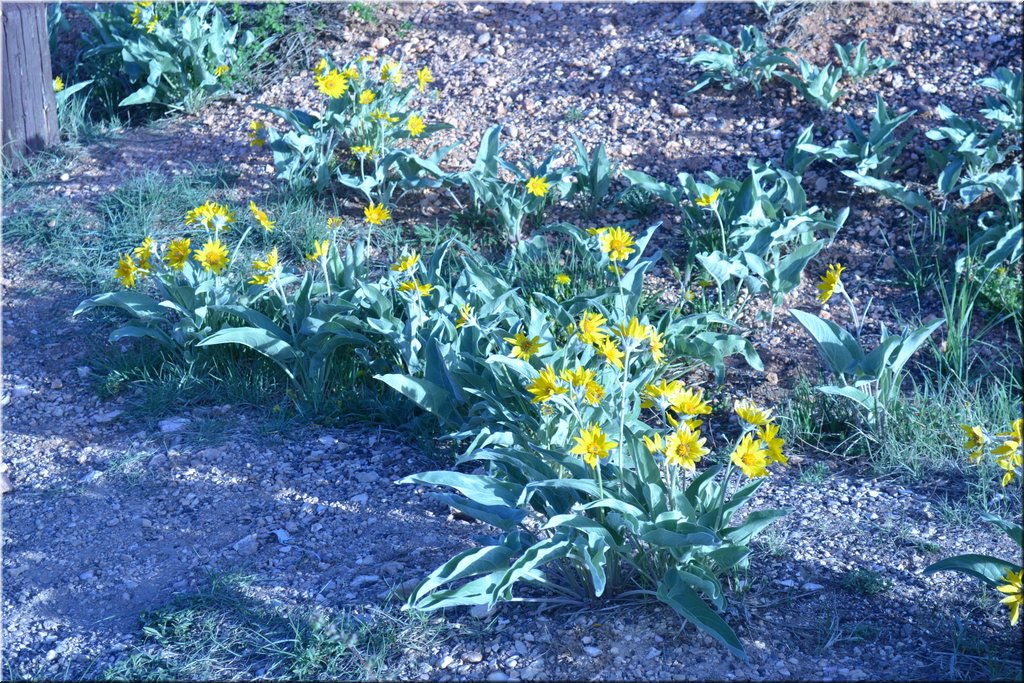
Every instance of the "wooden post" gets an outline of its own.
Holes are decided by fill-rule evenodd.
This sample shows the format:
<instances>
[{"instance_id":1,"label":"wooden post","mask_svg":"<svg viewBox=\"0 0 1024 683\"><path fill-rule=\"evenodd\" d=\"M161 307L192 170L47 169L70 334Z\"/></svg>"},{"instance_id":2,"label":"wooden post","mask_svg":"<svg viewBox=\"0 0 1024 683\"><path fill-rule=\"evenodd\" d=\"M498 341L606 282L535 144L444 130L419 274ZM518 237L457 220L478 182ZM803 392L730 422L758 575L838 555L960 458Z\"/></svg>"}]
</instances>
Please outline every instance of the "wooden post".
<instances>
[{"instance_id":1,"label":"wooden post","mask_svg":"<svg viewBox=\"0 0 1024 683\"><path fill-rule=\"evenodd\" d=\"M57 142L59 138L46 17L47 5L43 3L36 4L3 2L0 6L2 21L2 108L0 116L4 162L15 170L22 167L25 156Z\"/></svg>"}]
</instances>

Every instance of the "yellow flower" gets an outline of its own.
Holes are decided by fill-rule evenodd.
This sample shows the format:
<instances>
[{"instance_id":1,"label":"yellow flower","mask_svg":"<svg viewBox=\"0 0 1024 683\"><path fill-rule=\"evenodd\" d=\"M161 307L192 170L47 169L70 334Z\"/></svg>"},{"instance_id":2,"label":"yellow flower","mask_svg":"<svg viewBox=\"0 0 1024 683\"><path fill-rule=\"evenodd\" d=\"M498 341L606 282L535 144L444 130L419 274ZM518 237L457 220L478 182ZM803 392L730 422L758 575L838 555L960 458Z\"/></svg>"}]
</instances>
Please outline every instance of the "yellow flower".
<instances>
[{"instance_id":1,"label":"yellow flower","mask_svg":"<svg viewBox=\"0 0 1024 683\"><path fill-rule=\"evenodd\" d=\"M540 197L545 196L549 188L549 184L544 177L534 176L529 179L526 184L527 193Z\"/></svg>"},{"instance_id":2,"label":"yellow flower","mask_svg":"<svg viewBox=\"0 0 1024 683\"><path fill-rule=\"evenodd\" d=\"M992 450L993 455L998 456L996 461L997 465L1006 471L1002 480L1002 486L1006 486L1014 481L1022 464L1024 437L1024 419L1018 418L1012 423L1011 428L1008 432L997 433L997 436L1005 439L1001 445Z\"/></svg>"},{"instance_id":3,"label":"yellow flower","mask_svg":"<svg viewBox=\"0 0 1024 683\"><path fill-rule=\"evenodd\" d=\"M332 98L338 98L346 93L348 85L347 79L339 70L333 69L314 78L314 82L319 91L326 96Z\"/></svg>"},{"instance_id":4,"label":"yellow flower","mask_svg":"<svg viewBox=\"0 0 1024 683\"><path fill-rule=\"evenodd\" d=\"M138 269L130 254L126 253L120 257L117 267L115 271L115 275L121 282L124 287L130 289L136 287Z\"/></svg>"},{"instance_id":5,"label":"yellow flower","mask_svg":"<svg viewBox=\"0 0 1024 683\"><path fill-rule=\"evenodd\" d=\"M578 334L580 340L587 344L596 345L602 344L607 338L610 333L603 325L609 321L603 315L589 311L584 311L580 320Z\"/></svg>"},{"instance_id":6,"label":"yellow flower","mask_svg":"<svg viewBox=\"0 0 1024 683\"><path fill-rule=\"evenodd\" d=\"M218 78L226 74L230 71L230 67L226 64L222 64L217 66L214 71L214 75Z\"/></svg>"},{"instance_id":7,"label":"yellow flower","mask_svg":"<svg viewBox=\"0 0 1024 683\"><path fill-rule=\"evenodd\" d=\"M534 395L532 402L537 403L545 402L557 395L567 393L568 389L560 385L553 368L549 365L540 371L539 375L527 388L528 392Z\"/></svg>"},{"instance_id":8,"label":"yellow flower","mask_svg":"<svg viewBox=\"0 0 1024 683\"><path fill-rule=\"evenodd\" d=\"M717 202L721 192L720 188L717 188L709 194L699 196L695 201L696 204L701 207L709 207L713 205Z\"/></svg>"},{"instance_id":9,"label":"yellow flower","mask_svg":"<svg viewBox=\"0 0 1024 683\"><path fill-rule=\"evenodd\" d=\"M996 588L999 592L1006 594L1007 597L1000 600L1000 604L1005 604L1009 606L1011 611L1010 617L1011 621L1011 626L1015 626L1019 619L1020 609L1023 602L1024 604L1024 587L1022 587L1022 577L1024 577L1024 570L1015 572L1009 571L1002 579L1006 582Z\"/></svg>"},{"instance_id":10,"label":"yellow flower","mask_svg":"<svg viewBox=\"0 0 1024 683\"><path fill-rule=\"evenodd\" d=\"M761 409L749 399L734 402L734 410L740 418L749 424L757 426L764 425L771 419L772 409Z\"/></svg>"},{"instance_id":11,"label":"yellow flower","mask_svg":"<svg viewBox=\"0 0 1024 683\"><path fill-rule=\"evenodd\" d=\"M418 71L417 70L418 88L420 92L424 92L427 84L434 82L434 78L430 68L425 66Z\"/></svg>"},{"instance_id":12,"label":"yellow flower","mask_svg":"<svg viewBox=\"0 0 1024 683\"><path fill-rule=\"evenodd\" d=\"M823 303L827 302L838 288L842 286L840 277L844 267L839 264L830 264L817 286L818 292L817 298Z\"/></svg>"},{"instance_id":13,"label":"yellow flower","mask_svg":"<svg viewBox=\"0 0 1024 683\"><path fill-rule=\"evenodd\" d=\"M1013 482L1018 472L1022 465L1022 458L1019 450L1004 454L997 458L996 464L1005 471L1002 481L1003 488Z\"/></svg>"},{"instance_id":14,"label":"yellow flower","mask_svg":"<svg viewBox=\"0 0 1024 683\"><path fill-rule=\"evenodd\" d=\"M775 462L788 466L788 458L783 454L782 449L784 445L784 440L778 437L779 427L772 423L768 423L758 428L757 434L761 441L761 445L768 451L768 461Z\"/></svg>"},{"instance_id":15,"label":"yellow flower","mask_svg":"<svg viewBox=\"0 0 1024 683\"><path fill-rule=\"evenodd\" d=\"M665 449L666 460L670 463L684 468L693 471L697 462L711 451L704 447L706 438L701 438L699 430L693 430L687 425L683 424L667 437Z\"/></svg>"},{"instance_id":16,"label":"yellow flower","mask_svg":"<svg viewBox=\"0 0 1024 683\"><path fill-rule=\"evenodd\" d=\"M472 323L475 322L474 317L474 308L468 303L459 307L460 316L455 323L457 329L462 327L468 323Z\"/></svg>"},{"instance_id":17,"label":"yellow flower","mask_svg":"<svg viewBox=\"0 0 1024 683\"><path fill-rule=\"evenodd\" d=\"M150 261L156 244L152 237L147 236L140 245L133 250L133 255L137 261L137 267L143 274L147 274L152 269Z\"/></svg>"},{"instance_id":18,"label":"yellow flower","mask_svg":"<svg viewBox=\"0 0 1024 683\"><path fill-rule=\"evenodd\" d=\"M268 232L272 232L276 224L270 220L265 212L258 208L254 201L250 201L249 207L252 214L259 224Z\"/></svg>"},{"instance_id":19,"label":"yellow flower","mask_svg":"<svg viewBox=\"0 0 1024 683\"><path fill-rule=\"evenodd\" d=\"M648 337L652 358L656 364L660 365L664 361L665 357L664 350L665 346L665 342L661 335L653 326L648 326Z\"/></svg>"},{"instance_id":20,"label":"yellow flower","mask_svg":"<svg viewBox=\"0 0 1024 683\"><path fill-rule=\"evenodd\" d=\"M583 389L583 399L591 405L598 406L604 396L605 392L602 385L596 381L596 372L578 365L574 371L563 370L560 376L562 380L568 382L573 388Z\"/></svg>"},{"instance_id":21,"label":"yellow flower","mask_svg":"<svg viewBox=\"0 0 1024 683\"><path fill-rule=\"evenodd\" d=\"M248 132L250 146L261 147L266 143L266 126L264 122L260 120L253 120L249 125L249 134Z\"/></svg>"},{"instance_id":22,"label":"yellow flower","mask_svg":"<svg viewBox=\"0 0 1024 683\"><path fill-rule=\"evenodd\" d=\"M276 247L266 254L265 260L254 260L251 267L260 274L253 276L249 281L250 284L267 284L270 280L278 262L278 251Z\"/></svg>"},{"instance_id":23,"label":"yellow flower","mask_svg":"<svg viewBox=\"0 0 1024 683\"><path fill-rule=\"evenodd\" d=\"M403 73L396 62L390 60L381 65L380 77L382 81L389 81L395 85L400 85L403 77Z\"/></svg>"},{"instance_id":24,"label":"yellow flower","mask_svg":"<svg viewBox=\"0 0 1024 683\"><path fill-rule=\"evenodd\" d=\"M960 428L966 433L967 439L964 445L965 450L969 451L969 459L972 463L976 463L980 461L984 454L983 446L988 440L980 426L971 426L964 424Z\"/></svg>"},{"instance_id":25,"label":"yellow flower","mask_svg":"<svg viewBox=\"0 0 1024 683\"><path fill-rule=\"evenodd\" d=\"M226 206L221 205L211 201L206 202L206 203L187 212L185 218L186 225L199 224L205 227L206 229L214 232L227 229L229 224L235 221L234 213L228 210Z\"/></svg>"},{"instance_id":26,"label":"yellow flower","mask_svg":"<svg viewBox=\"0 0 1024 683\"><path fill-rule=\"evenodd\" d=\"M58 76L53 79L53 89L55 93L60 92L65 89L65 85L61 77Z\"/></svg>"},{"instance_id":27,"label":"yellow flower","mask_svg":"<svg viewBox=\"0 0 1024 683\"><path fill-rule=\"evenodd\" d=\"M654 438L652 439L644 434L643 439L644 443L649 453L653 454L663 450L665 446L662 437L660 433L655 433Z\"/></svg>"},{"instance_id":28,"label":"yellow flower","mask_svg":"<svg viewBox=\"0 0 1024 683\"><path fill-rule=\"evenodd\" d=\"M306 259L310 261L316 261L327 256L329 251L330 244L330 240L324 239L326 240L314 240L314 249L312 253L306 253Z\"/></svg>"},{"instance_id":29,"label":"yellow flower","mask_svg":"<svg viewBox=\"0 0 1024 683\"><path fill-rule=\"evenodd\" d=\"M359 104L364 105L369 105L376 99L376 95L373 91L368 89L364 89L360 94L359 99Z\"/></svg>"},{"instance_id":30,"label":"yellow flower","mask_svg":"<svg viewBox=\"0 0 1024 683\"><path fill-rule=\"evenodd\" d=\"M669 381L663 378L658 384L646 384L643 389L641 408L653 408L656 406L660 409L666 409L670 403L670 397L682 389L682 383L677 380Z\"/></svg>"},{"instance_id":31,"label":"yellow flower","mask_svg":"<svg viewBox=\"0 0 1024 683\"><path fill-rule=\"evenodd\" d=\"M360 78L360 74L358 70L355 66L349 66L341 72L345 77L351 81L357 82Z\"/></svg>"},{"instance_id":32,"label":"yellow flower","mask_svg":"<svg viewBox=\"0 0 1024 683\"><path fill-rule=\"evenodd\" d=\"M407 125L407 129L411 137L416 137L424 133L426 128L424 121L420 116L413 114L408 118Z\"/></svg>"},{"instance_id":33,"label":"yellow flower","mask_svg":"<svg viewBox=\"0 0 1024 683\"><path fill-rule=\"evenodd\" d=\"M599 228L587 228L586 231L589 235L599 237L611 229L610 227L601 227Z\"/></svg>"},{"instance_id":34,"label":"yellow flower","mask_svg":"<svg viewBox=\"0 0 1024 683\"><path fill-rule=\"evenodd\" d=\"M225 245L218 239L207 241L200 250L196 251L195 256L197 262L206 270L215 274L219 274L227 267L229 260L228 251Z\"/></svg>"},{"instance_id":35,"label":"yellow flower","mask_svg":"<svg viewBox=\"0 0 1024 683\"><path fill-rule=\"evenodd\" d=\"M342 219L339 217L333 216L335 217L329 217L326 222L326 226L329 230L333 230L337 229L341 227L343 223Z\"/></svg>"},{"instance_id":36,"label":"yellow flower","mask_svg":"<svg viewBox=\"0 0 1024 683\"><path fill-rule=\"evenodd\" d=\"M710 405L703 400L703 389L690 389L680 386L677 390L672 392L668 397L671 409L679 415L690 417L712 413Z\"/></svg>"},{"instance_id":37,"label":"yellow flower","mask_svg":"<svg viewBox=\"0 0 1024 683\"><path fill-rule=\"evenodd\" d=\"M610 450L618 446L617 442L607 440L606 436L597 424L591 423L589 427L581 430L581 435L574 438L578 444L569 451L574 454L581 455L585 463L595 469L600 458L608 458Z\"/></svg>"},{"instance_id":38,"label":"yellow flower","mask_svg":"<svg viewBox=\"0 0 1024 683\"><path fill-rule=\"evenodd\" d=\"M754 439L751 434L747 432L731 455L732 462L741 469L746 476L750 478L768 476L767 466L768 462L768 451L761 448L761 442Z\"/></svg>"},{"instance_id":39,"label":"yellow flower","mask_svg":"<svg viewBox=\"0 0 1024 683\"><path fill-rule=\"evenodd\" d=\"M625 355L612 340L605 338L598 346L598 352L603 355L606 361L617 369L622 370L624 367L622 360Z\"/></svg>"},{"instance_id":40,"label":"yellow flower","mask_svg":"<svg viewBox=\"0 0 1024 683\"><path fill-rule=\"evenodd\" d=\"M599 235L599 241L601 252L608 254L611 261L617 261L626 260L635 250L633 246L635 242L631 234L620 227L614 227L607 230Z\"/></svg>"},{"instance_id":41,"label":"yellow flower","mask_svg":"<svg viewBox=\"0 0 1024 683\"><path fill-rule=\"evenodd\" d=\"M520 332L513 337L507 337L503 339L513 346L510 352L511 358L521 358L526 362L539 351L540 347L544 345L540 340L539 336L536 336L531 339L524 333Z\"/></svg>"},{"instance_id":42,"label":"yellow flower","mask_svg":"<svg viewBox=\"0 0 1024 683\"><path fill-rule=\"evenodd\" d=\"M375 155L373 147L366 145L361 146L354 146L350 147L350 152L357 155L373 158Z\"/></svg>"},{"instance_id":43,"label":"yellow flower","mask_svg":"<svg viewBox=\"0 0 1024 683\"><path fill-rule=\"evenodd\" d=\"M414 278L399 285L398 290L402 292L417 292L422 297L428 296L434 289L433 285L429 284L422 284L415 278Z\"/></svg>"},{"instance_id":44,"label":"yellow flower","mask_svg":"<svg viewBox=\"0 0 1024 683\"><path fill-rule=\"evenodd\" d=\"M648 327L640 323L638 319L634 316L628 322L624 322L613 329L614 333L624 342L628 341L635 342L641 342L647 339L648 335Z\"/></svg>"},{"instance_id":45,"label":"yellow flower","mask_svg":"<svg viewBox=\"0 0 1024 683\"><path fill-rule=\"evenodd\" d=\"M147 33L153 33L159 24L159 16L155 14L146 25L146 29Z\"/></svg>"},{"instance_id":46,"label":"yellow flower","mask_svg":"<svg viewBox=\"0 0 1024 683\"><path fill-rule=\"evenodd\" d=\"M375 206L372 201L368 206L364 208L364 217L366 222L370 224L377 225L383 224L384 221L391 219L391 215L389 210L381 203Z\"/></svg>"},{"instance_id":47,"label":"yellow flower","mask_svg":"<svg viewBox=\"0 0 1024 683\"><path fill-rule=\"evenodd\" d=\"M182 270L184 266L191 254L191 241L188 237L171 241L168 246L164 258L169 267L173 270L178 271Z\"/></svg>"},{"instance_id":48,"label":"yellow flower","mask_svg":"<svg viewBox=\"0 0 1024 683\"><path fill-rule=\"evenodd\" d=\"M399 121L399 117L390 115L382 110L378 108L371 113L371 118L386 121L393 123Z\"/></svg>"},{"instance_id":49,"label":"yellow flower","mask_svg":"<svg viewBox=\"0 0 1024 683\"><path fill-rule=\"evenodd\" d=\"M405 272L413 268L420 260L420 255L415 251L411 253L396 264L391 265L391 270L398 272Z\"/></svg>"},{"instance_id":50,"label":"yellow flower","mask_svg":"<svg viewBox=\"0 0 1024 683\"><path fill-rule=\"evenodd\" d=\"M1010 431L998 433L996 436L1003 437L1009 437L1019 445L1024 441L1024 418L1016 418L1012 424Z\"/></svg>"},{"instance_id":51,"label":"yellow flower","mask_svg":"<svg viewBox=\"0 0 1024 683\"><path fill-rule=\"evenodd\" d=\"M325 57L321 59L313 70L315 77L321 77L327 74L330 69L329 65Z\"/></svg>"},{"instance_id":52,"label":"yellow flower","mask_svg":"<svg viewBox=\"0 0 1024 683\"><path fill-rule=\"evenodd\" d=\"M559 273L554 276L553 281L556 286L568 286L571 282L571 278L567 275L563 273Z\"/></svg>"}]
</instances>

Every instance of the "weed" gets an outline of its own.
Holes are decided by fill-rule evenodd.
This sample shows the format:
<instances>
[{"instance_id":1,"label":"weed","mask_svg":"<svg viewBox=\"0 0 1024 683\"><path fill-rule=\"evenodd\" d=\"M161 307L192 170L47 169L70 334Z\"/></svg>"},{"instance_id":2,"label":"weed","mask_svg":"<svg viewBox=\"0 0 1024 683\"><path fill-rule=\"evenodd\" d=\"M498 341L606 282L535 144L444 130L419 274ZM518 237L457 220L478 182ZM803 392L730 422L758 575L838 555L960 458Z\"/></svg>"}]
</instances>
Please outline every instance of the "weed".
<instances>
[{"instance_id":1,"label":"weed","mask_svg":"<svg viewBox=\"0 0 1024 683\"><path fill-rule=\"evenodd\" d=\"M580 109L573 105L570 105L564 114L564 120L571 123L583 120L586 116L588 112L584 109Z\"/></svg>"},{"instance_id":2,"label":"weed","mask_svg":"<svg viewBox=\"0 0 1024 683\"><path fill-rule=\"evenodd\" d=\"M773 558L778 558L784 556L790 549L788 532L784 531L777 526L771 526L764 531L758 538L756 542L758 548Z\"/></svg>"},{"instance_id":3,"label":"weed","mask_svg":"<svg viewBox=\"0 0 1024 683\"><path fill-rule=\"evenodd\" d=\"M801 469L799 480L800 483L806 485L819 485L828 481L831 477L831 470L828 465L822 462L816 462L810 467Z\"/></svg>"},{"instance_id":4,"label":"weed","mask_svg":"<svg viewBox=\"0 0 1024 683\"><path fill-rule=\"evenodd\" d=\"M878 572L871 570L857 569L846 572L840 579L840 585L846 589L863 595L872 596L889 590L891 587L888 581Z\"/></svg>"},{"instance_id":5,"label":"weed","mask_svg":"<svg viewBox=\"0 0 1024 683\"><path fill-rule=\"evenodd\" d=\"M647 190L641 187L636 186L632 186L622 192L619 198L619 204L632 215L638 219L643 220L653 215L657 210L657 205L654 196Z\"/></svg>"},{"instance_id":6,"label":"weed","mask_svg":"<svg viewBox=\"0 0 1024 683\"><path fill-rule=\"evenodd\" d=\"M209 585L196 594L181 597L166 607L142 614L142 642L104 672L106 680L212 680L267 679L290 680L329 679L364 680L396 679L412 674L408 653L422 652L442 637L440 626L421 615L374 607L362 613L350 609L331 614L314 608L280 608L252 597L247 577L230 576L213 578Z\"/></svg>"},{"instance_id":7,"label":"weed","mask_svg":"<svg viewBox=\"0 0 1024 683\"><path fill-rule=\"evenodd\" d=\"M831 453L840 448L848 448L853 432L852 425L855 421L855 415L850 405L839 397L819 391L815 388L823 383L819 380L813 383L802 377L796 384L783 412L782 427L785 439L811 448L823 452Z\"/></svg>"},{"instance_id":8,"label":"weed","mask_svg":"<svg viewBox=\"0 0 1024 683\"><path fill-rule=\"evenodd\" d=\"M379 23L374 7L369 3L359 2L349 4L348 9L352 14L360 18L363 22L375 25Z\"/></svg>"}]
</instances>

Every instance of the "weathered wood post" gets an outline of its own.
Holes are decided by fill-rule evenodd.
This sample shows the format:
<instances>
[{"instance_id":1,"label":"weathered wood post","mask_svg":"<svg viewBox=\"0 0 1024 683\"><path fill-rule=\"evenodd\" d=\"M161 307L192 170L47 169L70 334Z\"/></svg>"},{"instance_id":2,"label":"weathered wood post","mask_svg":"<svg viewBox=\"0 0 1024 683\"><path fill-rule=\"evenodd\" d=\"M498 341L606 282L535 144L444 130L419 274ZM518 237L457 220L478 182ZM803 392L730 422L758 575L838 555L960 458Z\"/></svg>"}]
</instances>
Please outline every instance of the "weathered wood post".
<instances>
[{"instance_id":1,"label":"weathered wood post","mask_svg":"<svg viewBox=\"0 0 1024 683\"><path fill-rule=\"evenodd\" d=\"M50 58L46 14L48 5L41 3L36 4L3 2L0 6L2 21L2 109L0 113L4 162L16 170L23 165L25 156L57 142L59 134Z\"/></svg>"}]
</instances>

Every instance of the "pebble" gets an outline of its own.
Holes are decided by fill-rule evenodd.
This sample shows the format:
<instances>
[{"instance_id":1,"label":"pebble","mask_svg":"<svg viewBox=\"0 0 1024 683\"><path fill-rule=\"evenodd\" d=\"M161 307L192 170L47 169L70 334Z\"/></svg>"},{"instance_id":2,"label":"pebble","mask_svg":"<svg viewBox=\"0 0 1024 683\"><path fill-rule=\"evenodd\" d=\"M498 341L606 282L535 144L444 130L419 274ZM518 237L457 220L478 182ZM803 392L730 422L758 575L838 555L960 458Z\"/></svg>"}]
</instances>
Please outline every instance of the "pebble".
<instances>
[{"instance_id":1,"label":"pebble","mask_svg":"<svg viewBox=\"0 0 1024 683\"><path fill-rule=\"evenodd\" d=\"M163 433L171 433L180 431L186 427L192 421L188 418L182 417L174 417L161 420L158 422L159 430Z\"/></svg>"},{"instance_id":2,"label":"pebble","mask_svg":"<svg viewBox=\"0 0 1024 683\"><path fill-rule=\"evenodd\" d=\"M463 661L470 663L478 663L482 661L483 657L482 653L478 650L474 650L466 653L462 657Z\"/></svg>"},{"instance_id":3,"label":"pebble","mask_svg":"<svg viewBox=\"0 0 1024 683\"><path fill-rule=\"evenodd\" d=\"M94 422L101 424L106 424L114 421L123 414L123 410L113 410L108 412L99 414L93 417Z\"/></svg>"},{"instance_id":4,"label":"pebble","mask_svg":"<svg viewBox=\"0 0 1024 683\"><path fill-rule=\"evenodd\" d=\"M362 483L371 483L375 482L381 478L378 473L371 471L367 472L362 472L356 473L355 477L358 482Z\"/></svg>"},{"instance_id":5,"label":"pebble","mask_svg":"<svg viewBox=\"0 0 1024 683\"><path fill-rule=\"evenodd\" d=\"M250 534L235 542L232 547L235 551L241 555L246 556L254 554L258 548L258 543L255 534Z\"/></svg>"},{"instance_id":6,"label":"pebble","mask_svg":"<svg viewBox=\"0 0 1024 683\"><path fill-rule=\"evenodd\" d=\"M509 675L501 671L495 671L488 674L486 681L509 681L510 679Z\"/></svg>"},{"instance_id":7,"label":"pebble","mask_svg":"<svg viewBox=\"0 0 1024 683\"><path fill-rule=\"evenodd\" d=\"M596 657L602 654L601 648L595 646L589 645L591 646L584 646L583 650L588 656L592 657Z\"/></svg>"},{"instance_id":8,"label":"pebble","mask_svg":"<svg viewBox=\"0 0 1024 683\"><path fill-rule=\"evenodd\" d=\"M681 118L688 113L688 109L684 105L677 103L672 103L670 106L670 114L675 118Z\"/></svg>"},{"instance_id":9,"label":"pebble","mask_svg":"<svg viewBox=\"0 0 1024 683\"><path fill-rule=\"evenodd\" d=\"M350 582L350 587L354 589L365 585L375 583L379 581L380 577L376 575L361 575L356 577Z\"/></svg>"},{"instance_id":10,"label":"pebble","mask_svg":"<svg viewBox=\"0 0 1024 683\"><path fill-rule=\"evenodd\" d=\"M47 661L55 661L58 657L58 652L54 649L52 649L47 652L45 656Z\"/></svg>"},{"instance_id":11,"label":"pebble","mask_svg":"<svg viewBox=\"0 0 1024 683\"><path fill-rule=\"evenodd\" d=\"M383 36L380 36L373 41L372 45L371 45L373 49L380 51L384 50L390 46L391 42L389 39Z\"/></svg>"}]
</instances>

